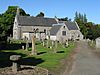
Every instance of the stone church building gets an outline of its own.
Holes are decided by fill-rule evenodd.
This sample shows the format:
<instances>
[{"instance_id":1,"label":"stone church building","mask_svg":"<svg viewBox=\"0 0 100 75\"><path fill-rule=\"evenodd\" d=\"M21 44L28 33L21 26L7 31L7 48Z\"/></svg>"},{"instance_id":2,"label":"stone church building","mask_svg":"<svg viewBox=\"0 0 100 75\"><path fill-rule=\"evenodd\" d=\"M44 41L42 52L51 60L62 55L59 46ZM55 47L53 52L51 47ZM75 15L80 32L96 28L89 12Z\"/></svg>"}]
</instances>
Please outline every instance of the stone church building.
<instances>
[{"instance_id":1,"label":"stone church building","mask_svg":"<svg viewBox=\"0 0 100 75\"><path fill-rule=\"evenodd\" d=\"M83 36L81 32L80 33L80 29L77 23L76 22L60 21L56 18L49 18L41 17L25 16L21 16L19 15L19 11L17 8L17 13L14 21L13 32L13 39L24 39L26 37L29 39L27 40L31 40L32 36L35 35L37 39L48 39L49 35L50 37L50 39L53 40L59 40L57 41L65 40L69 40L67 39L72 40L70 39L75 40L82 40L83 38Z\"/></svg>"}]
</instances>

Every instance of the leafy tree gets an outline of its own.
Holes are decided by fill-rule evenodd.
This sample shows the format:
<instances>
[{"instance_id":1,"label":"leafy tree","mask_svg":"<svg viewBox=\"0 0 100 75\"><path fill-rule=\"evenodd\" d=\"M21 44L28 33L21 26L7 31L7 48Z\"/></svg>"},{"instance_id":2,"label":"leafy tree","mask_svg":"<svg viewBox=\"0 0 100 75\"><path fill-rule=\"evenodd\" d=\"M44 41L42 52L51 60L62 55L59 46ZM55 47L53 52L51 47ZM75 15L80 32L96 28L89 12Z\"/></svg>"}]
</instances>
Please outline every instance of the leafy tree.
<instances>
[{"instance_id":1,"label":"leafy tree","mask_svg":"<svg viewBox=\"0 0 100 75\"><path fill-rule=\"evenodd\" d=\"M75 15L74 22L75 20L78 24L82 33L84 36L84 38L86 38L88 33L88 30L86 26L87 24L86 25L87 21L86 14L83 15L83 14L76 12Z\"/></svg>"},{"instance_id":2,"label":"leafy tree","mask_svg":"<svg viewBox=\"0 0 100 75\"><path fill-rule=\"evenodd\" d=\"M95 24L91 22L87 22L87 18L85 13L84 15L76 12L75 15L75 17L74 22L75 20L78 24L82 33L84 36L84 38L88 38L92 40L93 38L93 40L97 38L98 37L100 37L100 25L99 24L95 25Z\"/></svg>"},{"instance_id":3,"label":"leafy tree","mask_svg":"<svg viewBox=\"0 0 100 75\"><path fill-rule=\"evenodd\" d=\"M44 17L45 16L43 12L41 12L35 17Z\"/></svg>"},{"instance_id":4,"label":"leafy tree","mask_svg":"<svg viewBox=\"0 0 100 75\"><path fill-rule=\"evenodd\" d=\"M6 42L7 36L8 36L12 35L13 29L13 27L14 19L16 15L16 11L18 6L9 6L8 9L1 15L0 13L0 38L3 38L1 39L0 40L1 41L5 40ZM27 16L28 14L27 15L23 9L20 9L20 15L26 16L25 15Z\"/></svg>"},{"instance_id":5,"label":"leafy tree","mask_svg":"<svg viewBox=\"0 0 100 75\"><path fill-rule=\"evenodd\" d=\"M58 18L59 21L70 21L72 20L67 17L64 18Z\"/></svg>"},{"instance_id":6,"label":"leafy tree","mask_svg":"<svg viewBox=\"0 0 100 75\"><path fill-rule=\"evenodd\" d=\"M100 25L94 25L91 29L91 33L92 31L91 35L92 35L91 39L95 40L96 38L100 37Z\"/></svg>"}]
</instances>

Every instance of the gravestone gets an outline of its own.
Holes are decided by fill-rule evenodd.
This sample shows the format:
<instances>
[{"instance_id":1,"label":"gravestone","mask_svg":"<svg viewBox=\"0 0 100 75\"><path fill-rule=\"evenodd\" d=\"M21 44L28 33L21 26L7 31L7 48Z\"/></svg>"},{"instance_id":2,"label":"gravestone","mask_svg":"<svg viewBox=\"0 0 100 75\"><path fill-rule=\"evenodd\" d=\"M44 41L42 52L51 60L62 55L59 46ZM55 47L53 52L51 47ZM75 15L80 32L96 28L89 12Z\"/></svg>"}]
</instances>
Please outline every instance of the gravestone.
<instances>
[{"instance_id":1,"label":"gravestone","mask_svg":"<svg viewBox=\"0 0 100 75\"><path fill-rule=\"evenodd\" d=\"M25 37L24 40L26 44L25 45L24 49L27 50L28 50L29 45L29 41L27 37Z\"/></svg>"},{"instance_id":2,"label":"gravestone","mask_svg":"<svg viewBox=\"0 0 100 75\"><path fill-rule=\"evenodd\" d=\"M15 74L19 69L20 71L20 64L17 62L21 59L21 55L12 55L11 54L10 59L12 62L12 70Z\"/></svg>"},{"instance_id":3,"label":"gravestone","mask_svg":"<svg viewBox=\"0 0 100 75\"><path fill-rule=\"evenodd\" d=\"M100 48L100 37L96 39L96 48Z\"/></svg>"},{"instance_id":4,"label":"gravestone","mask_svg":"<svg viewBox=\"0 0 100 75\"><path fill-rule=\"evenodd\" d=\"M29 45L28 40L27 38L26 43L26 50L28 50Z\"/></svg>"},{"instance_id":5,"label":"gravestone","mask_svg":"<svg viewBox=\"0 0 100 75\"><path fill-rule=\"evenodd\" d=\"M46 43L47 48L51 46L49 46L50 42L50 36L48 34L47 45Z\"/></svg>"},{"instance_id":6,"label":"gravestone","mask_svg":"<svg viewBox=\"0 0 100 75\"><path fill-rule=\"evenodd\" d=\"M68 45L68 40L66 40L66 47L68 47L69 43Z\"/></svg>"},{"instance_id":7,"label":"gravestone","mask_svg":"<svg viewBox=\"0 0 100 75\"><path fill-rule=\"evenodd\" d=\"M56 53L57 52L57 48L58 44L56 39L54 42L55 44L54 49L54 53Z\"/></svg>"},{"instance_id":8,"label":"gravestone","mask_svg":"<svg viewBox=\"0 0 100 75\"><path fill-rule=\"evenodd\" d=\"M43 41L43 45L45 48L45 42L43 38L42 43Z\"/></svg>"}]
</instances>

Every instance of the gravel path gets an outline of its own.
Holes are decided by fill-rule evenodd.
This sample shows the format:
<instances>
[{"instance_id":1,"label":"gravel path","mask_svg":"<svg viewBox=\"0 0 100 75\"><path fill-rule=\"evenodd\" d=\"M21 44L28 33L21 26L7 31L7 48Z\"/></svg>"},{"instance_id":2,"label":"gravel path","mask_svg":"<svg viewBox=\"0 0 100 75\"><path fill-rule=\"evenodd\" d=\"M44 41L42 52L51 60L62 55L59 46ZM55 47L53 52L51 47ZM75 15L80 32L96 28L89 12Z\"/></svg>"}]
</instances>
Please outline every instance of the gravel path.
<instances>
[{"instance_id":1,"label":"gravel path","mask_svg":"<svg viewBox=\"0 0 100 75\"><path fill-rule=\"evenodd\" d=\"M100 75L100 58L94 54L90 48L88 48L88 44L85 42L79 42L78 45L77 49L79 50L75 57L74 63L73 64L72 69L69 75ZM66 70L64 74L64 75L68 75L66 72Z\"/></svg>"}]
</instances>

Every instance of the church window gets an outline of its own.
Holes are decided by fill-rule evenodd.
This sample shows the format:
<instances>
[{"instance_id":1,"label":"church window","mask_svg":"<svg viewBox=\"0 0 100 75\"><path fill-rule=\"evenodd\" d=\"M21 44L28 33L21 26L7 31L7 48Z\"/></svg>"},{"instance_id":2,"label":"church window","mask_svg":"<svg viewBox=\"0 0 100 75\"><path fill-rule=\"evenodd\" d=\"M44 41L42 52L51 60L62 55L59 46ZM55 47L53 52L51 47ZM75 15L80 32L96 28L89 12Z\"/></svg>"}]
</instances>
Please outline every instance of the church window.
<instances>
[{"instance_id":1,"label":"church window","mask_svg":"<svg viewBox=\"0 0 100 75\"><path fill-rule=\"evenodd\" d=\"M65 36L66 35L66 31L62 31L62 35Z\"/></svg>"}]
</instances>

